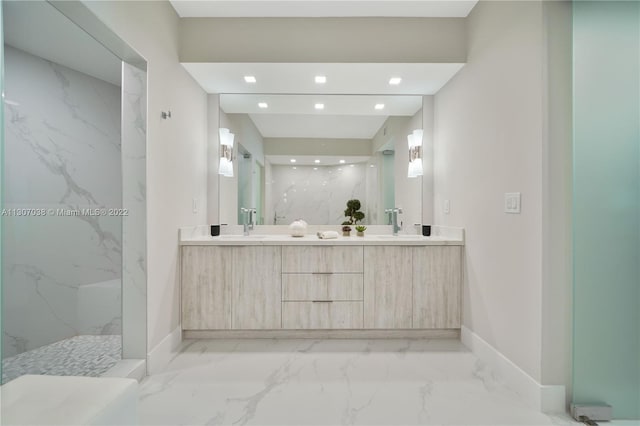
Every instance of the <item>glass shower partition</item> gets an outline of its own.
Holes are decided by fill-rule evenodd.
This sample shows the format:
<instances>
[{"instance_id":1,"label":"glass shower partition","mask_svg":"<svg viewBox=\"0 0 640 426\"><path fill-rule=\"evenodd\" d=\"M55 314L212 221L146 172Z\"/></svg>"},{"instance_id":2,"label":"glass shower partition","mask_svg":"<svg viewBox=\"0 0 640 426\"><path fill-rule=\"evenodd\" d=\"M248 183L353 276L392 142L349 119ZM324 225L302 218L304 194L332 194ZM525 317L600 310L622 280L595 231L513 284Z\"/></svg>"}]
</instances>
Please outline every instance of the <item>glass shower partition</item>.
<instances>
[{"instance_id":1,"label":"glass shower partition","mask_svg":"<svg viewBox=\"0 0 640 426\"><path fill-rule=\"evenodd\" d=\"M573 400L575 404L599 405L606 404L612 406L614 419L640 419L640 2L595 1L591 2L573 2L574 160L574 197L573 202L574 290Z\"/></svg>"},{"instance_id":2,"label":"glass shower partition","mask_svg":"<svg viewBox=\"0 0 640 426\"><path fill-rule=\"evenodd\" d=\"M4 185L3 173L4 157L4 44L3 35L4 31L3 26L3 2L0 2L0 210L4 209L4 193L3 189ZM3 273L2 264L0 261L0 331L3 330L2 325L2 307L3 301L2 292L2 279ZM3 337L1 332L0 335L0 379L2 376L2 366L3 354L2 350L3 346ZM2 259L2 235L3 221L2 216L0 213L0 259Z\"/></svg>"}]
</instances>

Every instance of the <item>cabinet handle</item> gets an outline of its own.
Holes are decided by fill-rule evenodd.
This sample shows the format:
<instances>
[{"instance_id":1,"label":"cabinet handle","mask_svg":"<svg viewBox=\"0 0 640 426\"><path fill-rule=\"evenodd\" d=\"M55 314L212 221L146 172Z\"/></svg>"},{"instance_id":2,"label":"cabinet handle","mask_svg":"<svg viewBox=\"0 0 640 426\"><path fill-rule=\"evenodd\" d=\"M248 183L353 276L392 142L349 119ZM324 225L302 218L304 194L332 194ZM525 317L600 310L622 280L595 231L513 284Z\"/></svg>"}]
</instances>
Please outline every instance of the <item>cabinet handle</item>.
<instances>
[{"instance_id":1,"label":"cabinet handle","mask_svg":"<svg viewBox=\"0 0 640 426\"><path fill-rule=\"evenodd\" d=\"M333 300L313 300L312 303L333 303Z\"/></svg>"},{"instance_id":2,"label":"cabinet handle","mask_svg":"<svg viewBox=\"0 0 640 426\"><path fill-rule=\"evenodd\" d=\"M331 275L334 273L332 272L312 272L313 275Z\"/></svg>"}]
</instances>

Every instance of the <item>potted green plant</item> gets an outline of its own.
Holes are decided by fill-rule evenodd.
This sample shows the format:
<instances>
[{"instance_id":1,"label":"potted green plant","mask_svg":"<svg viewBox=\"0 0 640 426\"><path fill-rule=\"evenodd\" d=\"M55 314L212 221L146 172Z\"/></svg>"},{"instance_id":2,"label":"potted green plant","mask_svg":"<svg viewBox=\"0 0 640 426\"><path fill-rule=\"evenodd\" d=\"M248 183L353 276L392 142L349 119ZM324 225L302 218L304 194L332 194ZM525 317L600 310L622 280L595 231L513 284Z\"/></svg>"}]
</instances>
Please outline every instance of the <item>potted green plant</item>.
<instances>
[{"instance_id":1,"label":"potted green plant","mask_svg":"<svg viewBox=\"0 0 640 426\"><path fill-rule=\"evenodd\" d=\"M362 237L364 237L364 232L367 228L366 226L362 225L356 225L355 228L357 232L357 236Z\"/></svg>"},{"instance_id":2,"label":"potted green plant","mask_svg":"<svg viewBox=\"0 0 640 426\"><path fill-rule=\"evenodd\" d=\"M343 236L345 237L349 237L350 236L351 228L350 226L346 225L342 227Z\"/></svg>"},{"instance_id":3,"label":"potted green plant","mask_svg":"<svg viewBox=\"0 0 640 426\"><path fill-rule=\"evenodd\" d=\"M359 211L361 207L361 202L357 199L354 199L347 201L347 207L344 212L345 217L349 219L341 224L343 225L357 225L358 222L363 220L365 216L364 212Z\"/></svg>"}]
</instances>

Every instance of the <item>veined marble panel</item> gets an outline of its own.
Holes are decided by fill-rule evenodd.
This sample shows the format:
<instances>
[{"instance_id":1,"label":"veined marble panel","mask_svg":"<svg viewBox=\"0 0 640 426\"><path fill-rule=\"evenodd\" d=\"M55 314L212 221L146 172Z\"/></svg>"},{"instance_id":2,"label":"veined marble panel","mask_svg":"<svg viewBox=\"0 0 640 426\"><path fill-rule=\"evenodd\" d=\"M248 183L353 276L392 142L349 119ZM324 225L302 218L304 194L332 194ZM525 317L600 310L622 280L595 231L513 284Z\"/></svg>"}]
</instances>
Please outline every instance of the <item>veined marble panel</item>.
<instances>
[{"instance_id":1,"label":"veined marble panel","mask_svg":"<svg viewBox=\"0 0 640 426\"><path fill-rule=\"evenodd\" d=\"M271 181L267 189L271 191L271 196L265 198L271 200L272 206L267 210L274 213L278 219L276 224L288 224L296 219L300 218L312 224L340 224L346 220L344 213L347 201L351 199L360 199L362 206L361 211L368 212L366 184L367 177L366 163L338 166L296 166L295 170L292 166L271 165ZM273 217L265 217L266 223L273 225ZM369 217L365 217L364 223L370 223Z\"/></svg>"},{"instance_id":2,"label":"veined marble panel","mask_svg":"<svg viewBox=\"0 0 640 426\"><path fill-rule=\"evenodd\" d=\"M82 333L84 328L78 321L79 286L121 278L122 237L121 217L104 215L61 214L88 209L121 207L120 88L114 85L5 45L5 209L42 209L47 213L42 216L5 214L3 239L4 337L3 354L9 356ZM109 335L116 331L107 325L119 322L120 304L115 302L108 310L105 324L92 323L91 329L109 329Z\"/></svg>"},{"instance_id":3,"label":"veined marble panel","mask_svg":"<svg viewBox=\"0 0 640 426\"><path fill-rule=\"evenodd\" d=\"M186 340L180 352L163 372L149 376L141 382L139 411L140 424L149 425L403 425L533 425L575 424L560 416L550 417L528 407L519 396L457 340L389 339L368 340L270 339Z\"/></svg>"},{"instance_id":4,"label":"veined marble panel","mask_svg":"<svg viewBox=\"0 0 640 426\"><path fill-rule=\"evenodd\" d=\"M146 87L147 77L146 72L123 62L122 87L122 141L123 205L129 213L123 219L123 313L123 357L145 359L147 354L146 319L147 275L146 220L146 118L147 98Z\"/></svg>"}]
</instances>

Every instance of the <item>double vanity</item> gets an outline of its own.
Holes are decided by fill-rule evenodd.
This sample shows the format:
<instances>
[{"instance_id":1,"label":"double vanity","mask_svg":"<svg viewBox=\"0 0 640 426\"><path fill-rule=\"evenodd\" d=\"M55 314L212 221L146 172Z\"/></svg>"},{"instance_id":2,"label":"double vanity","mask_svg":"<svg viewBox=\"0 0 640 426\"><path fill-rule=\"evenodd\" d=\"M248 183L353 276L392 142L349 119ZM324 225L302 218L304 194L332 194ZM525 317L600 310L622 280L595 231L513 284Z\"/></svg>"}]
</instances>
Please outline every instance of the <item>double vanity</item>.
<instances>
[{"instance_id":1,"label":"double vanity","mask_svg":"<svg viewBox=\"0 0 640 426\"><path fill-rule=\"evenodd\" d=\"M435 236L427 237L416 235L372 235L324 240L312 235L296 238L285 234L223 235L212 237L193 229L181 231L182 327L186 337L223 337L334 336L339 337L412 336L453 337L459 334L461 310L461 293L464 237L461 229L435 228Z\"/></svg>"}]
</instances>

